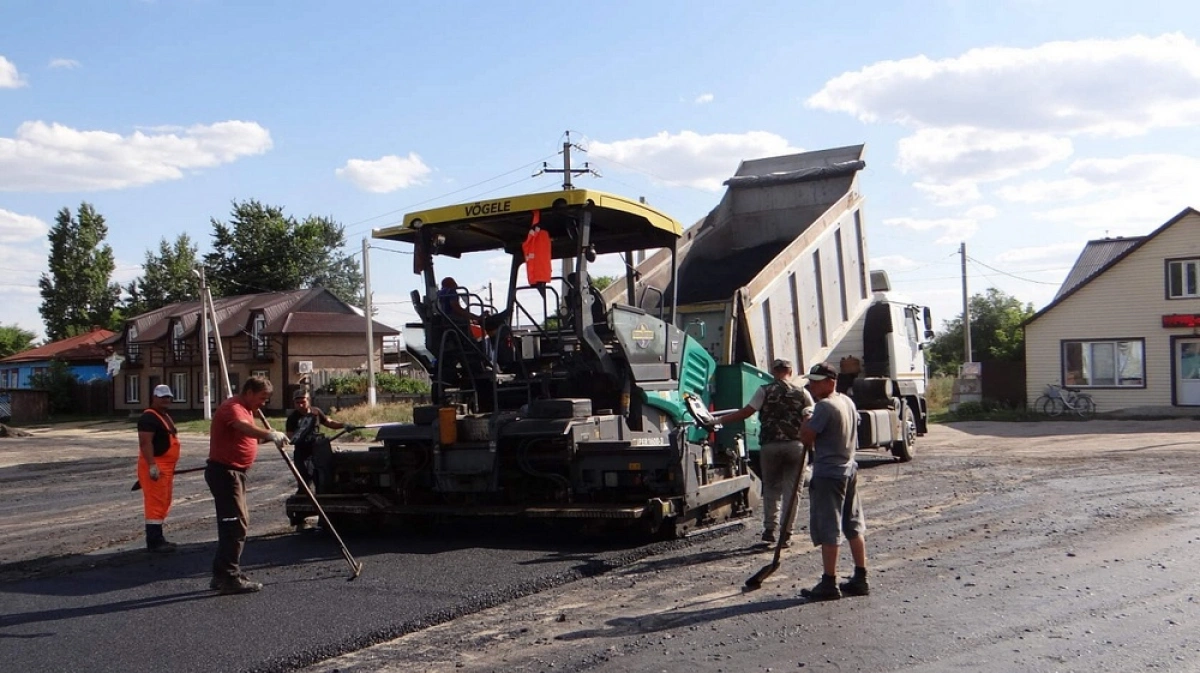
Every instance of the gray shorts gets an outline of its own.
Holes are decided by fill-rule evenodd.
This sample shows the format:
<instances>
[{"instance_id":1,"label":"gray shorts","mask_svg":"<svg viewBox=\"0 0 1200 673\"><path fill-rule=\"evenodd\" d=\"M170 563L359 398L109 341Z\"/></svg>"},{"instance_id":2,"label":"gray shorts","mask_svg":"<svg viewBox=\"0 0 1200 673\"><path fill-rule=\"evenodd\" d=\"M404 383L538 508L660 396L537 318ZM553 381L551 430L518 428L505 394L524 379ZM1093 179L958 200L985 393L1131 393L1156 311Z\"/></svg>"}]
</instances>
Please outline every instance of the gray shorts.
<instances>
[{"instance_id":1,"label":"gray shorts","mask_svg":"<svg viewBox=\"0 0 1200 673\"><path fill-rule=\"evenodd\" d=\"M848 478L813 477L810 486L810 532L813 545L838 545L842 534L848 539L856 538L866 533L866 525L865 518L857 492L857 474Z\"/></svg>"}]
</instances>

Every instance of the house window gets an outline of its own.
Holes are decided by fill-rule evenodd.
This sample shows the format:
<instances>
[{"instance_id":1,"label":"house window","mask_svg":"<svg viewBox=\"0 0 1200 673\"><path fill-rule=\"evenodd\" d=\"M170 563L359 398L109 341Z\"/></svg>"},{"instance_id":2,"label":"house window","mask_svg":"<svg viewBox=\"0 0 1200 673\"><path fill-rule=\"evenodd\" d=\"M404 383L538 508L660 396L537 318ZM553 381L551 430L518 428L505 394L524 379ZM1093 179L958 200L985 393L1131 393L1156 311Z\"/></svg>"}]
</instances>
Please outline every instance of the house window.
<instances>
[{"instance_id":1,"label":"house window","mask_svg":"<svg viewBox=\"0 0 1200 673\"><path fill-rule=\"evenodd\" d=\"M266 327L266 319L264 314L259 313L254 316L253 320L252 331L250 335L250 347L255 357L261 358L265 356L267 351L267 342L264 334Z\"/></svg>"},{"instance_id":2,"label":"house window","mask_svg":"<svg viewBox=\"0 0 1200 673\"><path fill-rule=\"evenodd\" d=\"M140 375L132 374L125 377L125 403L140 403Z\"/></svg>"},{"instance_id":3,"label":"house window","mask_svg":"<svg viewBox=\"0 0 1200 673\"><path fill-rule=\"evenodd\" d=\"M141 360L141 345L136 343L139 333L136 325L130 324L128 327L126 341L126 358L131 365L136 364Z\"/></svg>"},{"instance_id":4,"label":"house window","mask_svg":"<svg viewBox=\"0 0 1200 673\"><path fill-rule=\"evenodd\" d=\"M0 387L13 388L19 388L19 369L7 369L0 372Z\"/></svg>"},{"instance_id":5,"label":"house window","mask_svg":"<svg viewBox=\"0 0 1200 673\"><path fill-rule=\"evenodd\" d=\"M253 377L258 377L269 381L269 370L252 370L250 374L252 378Z\"/></svg>"},{"instance_id":6,"label":"house window","mask_svg":"<svg viewBox=\"0 0 1200 673\"><path fill-rule=\"evenodd\" d=\"M175 360L180 360L184 359L188 356L186 344L184 340L184 327L182 321L176 319L172 326L172 349Z\"/></svg>"},{"instance_id":7,"label":"house window","mask_svg":"<svg viewBox=\"0 0 1200 673\"><path fill-rule=\"evenodd\" d=\"M1200 297L1200 259L1191 259L1189 260L1178 260L1168 262L1168 295L1170 299Z\"/></svg>"},{"instance_id":8,"label":"house window","mask_svg":"<svg viewBox=\"0 0 1200 673\"><path fill-rule=\"evenodd\" d=\"M1145 387L1144 344L1142 340L1115 341L1066 341L1063 346L1063 380L1066 385L1079 386L1131 387Z\"/></svg>"},{"instance_id":9,"label":"house window","mask_svg":"<svg viewBox=\"0 0 1200 673\"><path fill-rule=\"evenodd\" d=\"M171 387L174 394L174 402L187 402L188 378L188 374L184 372L171 373Z\"/></svg>"}]
</instances>

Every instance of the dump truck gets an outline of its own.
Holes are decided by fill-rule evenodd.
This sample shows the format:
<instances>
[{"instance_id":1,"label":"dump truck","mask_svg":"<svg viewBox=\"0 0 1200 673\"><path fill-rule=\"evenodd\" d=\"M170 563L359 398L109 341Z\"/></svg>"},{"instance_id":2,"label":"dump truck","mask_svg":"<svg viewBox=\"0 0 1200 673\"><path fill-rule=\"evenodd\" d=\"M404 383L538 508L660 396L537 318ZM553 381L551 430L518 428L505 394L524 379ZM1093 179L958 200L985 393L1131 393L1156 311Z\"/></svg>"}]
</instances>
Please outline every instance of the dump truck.
<instances>
[{"instance_id":1,"label":"dump truck","mask_svg":"<svg viewBox=\"0 0 1200 673\"><path fill-rule=\"evenodd\" d=\"M457 205L407 214L400 225L373 232L374 237L411 245L421 288L411 294L420 322L405 329L405 343L431 374L433 404L414 408L413 422L380 427L372 447L355 450L315 450L316 497L330 519L376 520L454 516L573 520L594 525L619 525L671 538L746 516L756 509L759 489L745 452L718 449L694 417L695 406L711 404L711 382L717 363L697 339L676 326L671 308L651 314L627 302L605 302L587 272L597 255L618 254L631 261L638 252L662 253L672 260L683 229L679 222L640 202L593 190L568 189ZM509 256L509 285L498 306L438 275L434 265L444 258L487 260ZM285 507L294 525L317 512L307 498L291 497ZM672 266L662 287L641 286L649 292L670 293L674 274ZM570 272L548 275L564 259Z\"/></svg>"},{"instance_id":2,"label":"dump truck","mask_svg":"<svg viewBox=\"0 0 1200 673\"><path fill-rule=\"evenodd\" d=\"M770 363L777 358L794 361L797 376L822 360L840 368L839 391L852 395L859 409L859 448L883 448L903 462L913 459L916 439L927 431L925 346L933 337L931 311L893 294L885 271L869 269L862 196L858 188L858 174L865 166L862 144L742 162L717 207L685 232L673 257L660 253L641 261L631 289L623 279L606 289L606 297L613 300L624 294L636 297L639 308L660 314L674 295L676 325L698 341L719 363L714 379L713 403L719 408L740 408L759 385L769 380ZM758 451L758 420L754 417L721 429L718 448L744 443L753 458ZM677 293L669 280L675 272Z\"/></svg>"}]
</instances>

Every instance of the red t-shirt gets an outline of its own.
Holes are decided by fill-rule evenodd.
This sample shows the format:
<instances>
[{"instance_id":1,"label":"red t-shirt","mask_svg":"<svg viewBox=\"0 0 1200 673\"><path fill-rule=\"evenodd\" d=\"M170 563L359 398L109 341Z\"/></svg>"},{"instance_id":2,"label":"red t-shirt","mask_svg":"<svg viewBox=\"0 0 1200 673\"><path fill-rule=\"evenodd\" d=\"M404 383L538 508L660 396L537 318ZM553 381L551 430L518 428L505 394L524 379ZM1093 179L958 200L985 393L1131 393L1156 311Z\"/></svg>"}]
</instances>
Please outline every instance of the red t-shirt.
<instances>
[{"instance_id":1,"label":"red t-shirt","mask_svg":"<svg viewBox=\"0 0 1200 673\"><path fill-rule=\"evenodd\" d=\"M235 396L222 403L214 414L210 429L210 445L209 460L240 469L248 469L253 463L257 455L258 439L252 436L244 434L232 425L239 420L254 424L254 415L242 402L239 396Z\"/></svg>"}]
</instances>

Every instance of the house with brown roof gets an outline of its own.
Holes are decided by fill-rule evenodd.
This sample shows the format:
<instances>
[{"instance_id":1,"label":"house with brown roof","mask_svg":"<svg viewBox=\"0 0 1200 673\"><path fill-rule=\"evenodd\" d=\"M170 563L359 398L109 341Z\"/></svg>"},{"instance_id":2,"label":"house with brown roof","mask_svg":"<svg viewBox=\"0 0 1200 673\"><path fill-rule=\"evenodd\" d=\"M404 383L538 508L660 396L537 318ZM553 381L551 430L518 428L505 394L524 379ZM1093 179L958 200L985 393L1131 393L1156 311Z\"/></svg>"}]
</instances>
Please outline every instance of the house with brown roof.
<instances>
[{"instance_id":1,"label":"house with brown roof","mask_svg":"<svg viewBox=\"0 0 1200 673\"><path fill-rule=\"evenodd\" d=\"M66 363L70 372L82 383L108 378L105 359L110 351L106 349L105 342L114 336L113 332L99 327L95 327L87 333L50 343L0 359L0 388L15 389L31 389L30 378L36 374L48 372L51 362L58 361Z\"/></svg>"},{"instance_id":2,"label":"house with brown roof","mask_svg":"<svg viewBox=\"0 0 1200 673\"><path fill-rule=\"evenodd\" d=\"M208 321L209 383L214 406L226 396L219 382L218 336L228 368L231 386L236 394L248 376L264 376L273 382L276 392L267 406L272 409L290 408L290 391L316 377L364 371L369 357L380 372L383 337L399 334L395 329L372 320L373 342L368 355L365 318L359 311L323 288L225 297L213 301L218 324ZM201 335L201 302L195 301L174 304L128 319L122 332L110 340L118 362L114 388L114 409L136 411L145 408L152 388L167 383L175 394L174 410L203 410L203 363Z\"/></svg>"},{"instance_id":3,"label":"house with brown roof","mask_svg":"<svg viewBox=\"0 0 1200 673\"><path fill-rule=\"evenodd\" d=\"M1147 236L1096 240L1088 242L1053 301L1025 322L1026 378L1027 399L1033 403L1050 383L1082 388L1094 399L1098 412L1146 415L1200 415L1200 211L1188 207Z\"/></svg>"}]
</instances>

